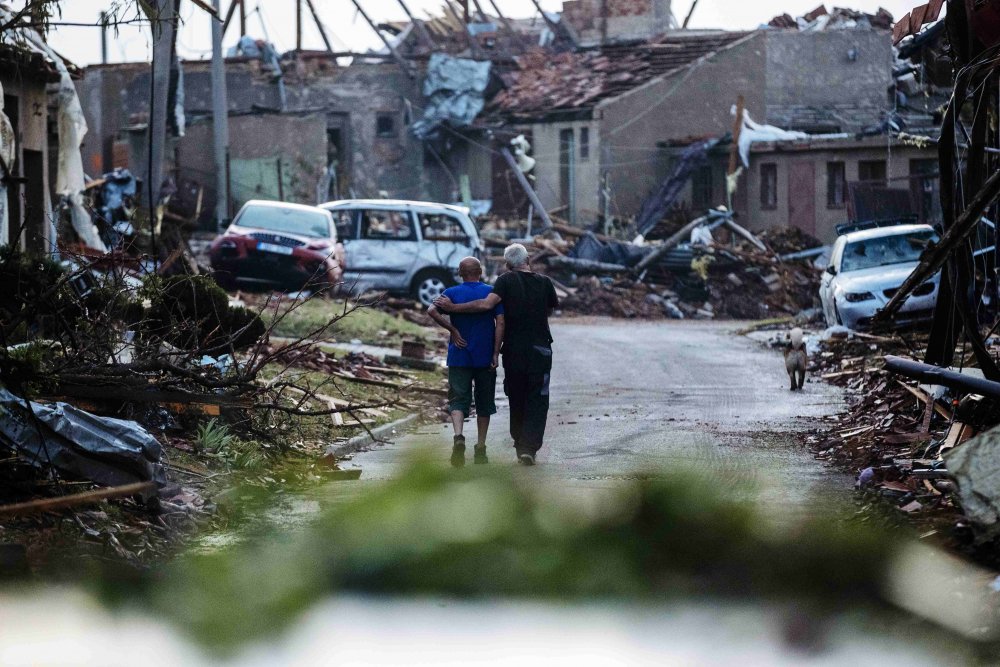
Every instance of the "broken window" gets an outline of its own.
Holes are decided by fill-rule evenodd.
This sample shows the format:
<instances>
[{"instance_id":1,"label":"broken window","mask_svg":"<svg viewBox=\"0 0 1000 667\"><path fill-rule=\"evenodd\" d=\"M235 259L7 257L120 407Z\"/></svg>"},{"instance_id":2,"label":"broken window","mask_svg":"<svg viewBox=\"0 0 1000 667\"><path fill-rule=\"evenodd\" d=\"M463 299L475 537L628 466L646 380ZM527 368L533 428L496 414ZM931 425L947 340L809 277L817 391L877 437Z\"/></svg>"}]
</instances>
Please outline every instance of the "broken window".
<instances>
[{"instance_id":1,"label":"broken window","mask_svg":"<svg viewBox=\"0 0 1000 667\"><path fill-rule=\"evenodd\" d=\"M334 217L338 240L342 241L356 239L357 237L357 229L356 222L357 220L356 211L351 209L336 210L331 212Z\"/></svg>"},{"instance_id":2,"label":"broken window","mask_svg":"<svg viewBox=\"0 0 1000 667\"><path fill-rule=\"evenodd\" d=\"M360 239L373 240L416 240L416 235L410 215L407 211L377 210L369 209L361 211Z\"/></svg>"},{"instance_id":3,"label":"broken window","mask_svg":"<svg viewBox=\"0 0 1000 667\"><path fill-rule=\"evenodd\" d=\"M885 160L868 160L859 162L859 181L886 184L887 180L887 168Z\"/></svg>"},{"instance_id":4,"label":"broken window","mask_svg":"<svg viewBox=\"0 0 1000 667\"><path fill-rule=\"evenodd\" d=\"M396 136L395 118L395 114L391 113L378 113L376 117L376 135L380 138L392 138Z\"/></svg>"},{"instance_id":5,"label":"broken window","mask_svg":"<svg viewBox=\"0 0 1000 667\"><path fill-rule=\"evenodd\" d=\"M589 135L589 127L582 127L580 130L580 134L579 138L580 144L579 151L580 149L580 159L585 160L589 159L590 146Z\"/></svg>"},{"instance_id":6,"label":"broken window","mask_svg":"<svg viewBox=\"0 0 1000 667\"><path fill-rule=\"evenodd\" d=\"M777 165L772 163L760 164L760 204L762 209L769 210L777 209Z\"/></svg>"},{"instance_id":7,"label":"broken window","mask_svg":"<svg viewBox=\"0 0 1000 667\"><path fill-rule=\"evenodd\" d=\"M711 166L703 166L696 170L693 177L692 186L692 205L695 209L712 207L713 202L713 175Z\"/></svg>"},{"instance_id":8,"label":"broken window","mask_svg":"<svg viewBox=\"0 0 1000 667\"><path fill-rule=\"evenodd\" d=\"M423 240L440 241L448 241L467 244L469 239L458 219L450 215L438 213L417 213Z\"/></svg>"},{"instance_id":9,"label":"broken window","mask_svg":"<svg viewBox=\"0 0 1000 667\"><path fill-rule=\"evenodd\" d=\"M846 199L846 164L841 161L827 162L827 209L839 209L845 207Z\"/></svg>"}]
</instances>

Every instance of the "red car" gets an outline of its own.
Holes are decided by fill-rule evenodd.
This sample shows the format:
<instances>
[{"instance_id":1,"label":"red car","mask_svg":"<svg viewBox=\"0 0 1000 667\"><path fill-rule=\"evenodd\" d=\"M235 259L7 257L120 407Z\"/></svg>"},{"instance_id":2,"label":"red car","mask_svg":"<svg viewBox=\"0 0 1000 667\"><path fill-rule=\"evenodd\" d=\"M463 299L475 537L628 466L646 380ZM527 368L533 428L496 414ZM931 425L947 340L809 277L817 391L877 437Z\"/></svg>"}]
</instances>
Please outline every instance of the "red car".
<instances>
[{"instance_id":1,"label":"red car","mask_svg":"<svg viewBox=\"0 0 1000 667\"><path fill-rule=\"evenodd\" d=\"M214 241L210 249L210 258L218 283L232 290L238 285L290 290L332 288L342 284L345 254L343 246L338 240L333 217L328 211L317 207L271 201L251 200L242 207L227 230Z\"/></svg>"}]
</instances>

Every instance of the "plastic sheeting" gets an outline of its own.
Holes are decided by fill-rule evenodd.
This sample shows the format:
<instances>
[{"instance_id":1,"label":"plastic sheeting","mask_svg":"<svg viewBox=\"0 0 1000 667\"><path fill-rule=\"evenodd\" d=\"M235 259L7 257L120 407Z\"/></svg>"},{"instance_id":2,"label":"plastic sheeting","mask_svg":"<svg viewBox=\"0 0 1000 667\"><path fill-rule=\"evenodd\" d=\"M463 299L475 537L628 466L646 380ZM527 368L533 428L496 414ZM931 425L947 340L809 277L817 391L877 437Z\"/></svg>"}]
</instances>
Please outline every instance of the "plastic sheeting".
<instances>
[{"instance_id":1,"label":"plastic sheeting","mask_svg":"<svg viewBox=\"0 0 1000 667\"><path fill-rule=\"evenodd\" d=\"M804 132L784 130L778 127L756 123L745 110L742 117L742 126L738 142L739 155L744 166L749 167L750 152L752 144L759 142L789 141L810 139L810 135Z\"/></svg>"},{"instance_id":2,"label":"plastic sheeting","mask_svg":"<svg viewBox=\"0 0 1000 667\"><path fill-rule=\"evenodd\" d=\"M460 127L468 126L482 110L485 104L485 92L489 83L491 62L451 57L445 54L435 53L430 57L426 78L423 85L423 93L427 102L423 117L411 124L410 131L418 139L434 138L442 124Z\"/></svg>"},{"instance_id":3,"label":"plastic sheeting","mask_svg":"<svg viewBox=\"0 0 1000 667\"><path fill-rule=\"evenodd\" d=\"M118 168L111 172L104 174L104 184L101 186L99 204L97 208L100 217L101 237L109 247L117 247L124 237L133 235L135 231L131 223L130 211L135 205L135 199L137 192L137 183L135 178L128 169Z\"/></svg>"},{"instance_id":4,"label":"plastic sheeting","mask_svg":"<svg viewBox=\"0 0 1000 667\"><path fill-rule=\"evenodd\" d=\"M90 480L103 485L114 486L143 481L153 481L162 486L166 481L165 472L160 462L161 446L150 433L133 421L97 416L65 403L43 404L27 401L0 387L0 440L14 447L24 460L40 468L51 465L62 473L73 478Z\"/></svg>"}]
</instances>

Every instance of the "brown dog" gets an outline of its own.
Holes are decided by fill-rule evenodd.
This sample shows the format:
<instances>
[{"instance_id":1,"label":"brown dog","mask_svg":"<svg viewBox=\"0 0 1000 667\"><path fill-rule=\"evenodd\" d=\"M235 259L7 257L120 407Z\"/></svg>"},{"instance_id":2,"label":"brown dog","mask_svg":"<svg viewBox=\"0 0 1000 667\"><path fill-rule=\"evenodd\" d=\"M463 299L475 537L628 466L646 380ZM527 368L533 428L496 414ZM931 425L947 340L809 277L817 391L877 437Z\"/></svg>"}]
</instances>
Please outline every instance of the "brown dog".
<instances>
[{"instance_id":1,"label":"brown dog","mask_svg":"<svg viewBox=\"0 0 1000 667\"><path fill-rule=\"evenodd\" d=\"M785 365L790 381L790 391L801 390L803 387L808 359L803 335L803 331L799 328L794 328L790 333L790 339L788 347L784 350Z\"/></svg>"}]
</instances>

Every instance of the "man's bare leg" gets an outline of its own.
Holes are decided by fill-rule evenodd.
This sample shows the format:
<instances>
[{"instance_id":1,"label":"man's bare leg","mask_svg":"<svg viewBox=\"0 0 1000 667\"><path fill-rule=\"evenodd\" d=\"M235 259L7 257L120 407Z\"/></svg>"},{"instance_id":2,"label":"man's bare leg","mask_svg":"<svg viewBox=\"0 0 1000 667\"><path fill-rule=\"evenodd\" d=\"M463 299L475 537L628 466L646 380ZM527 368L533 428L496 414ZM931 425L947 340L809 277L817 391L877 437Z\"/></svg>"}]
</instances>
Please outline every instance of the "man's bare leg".
<instances>
[{"instance_id":1,"label":"man's bare leg","mask_svg":"<svg viewBox=\"0 0 1000 667\"><path fill-rule=\"evenodd\" d=\"M454 443L450 462L455 467L461 467L465 465L465 439L463 434L464 420L465 417L463 411L452 411L450 415L453 424L454 432Z\"/></svg>"},{"instance_id":2,"label":"man's bare leg","mask_svg":"<svg viewBox=\"0 0 1000 667\"><path fill-rule=\"evenodd\" d=\"M463 436L464 421L465 417L463 411L452 411L450 414L453 426L455 436Z\"/></svg>"},{"instance_id":3,"label":"man's bare leg","mask_svg":"<svg viewBox=\"0 0 1000 667\"><path fill-rule=\"evenodd\" d=\"M490 416L477 416L477 434L478 438L474 453L474 463L479 464L483 464L488 463L486 452L486 441L490 423Z\"/></svg>"}]
</instances>

